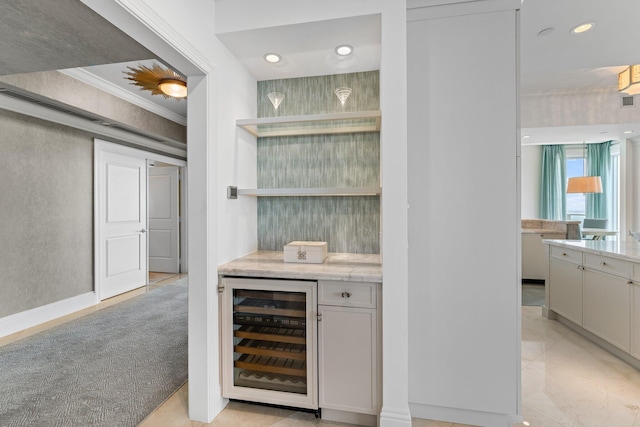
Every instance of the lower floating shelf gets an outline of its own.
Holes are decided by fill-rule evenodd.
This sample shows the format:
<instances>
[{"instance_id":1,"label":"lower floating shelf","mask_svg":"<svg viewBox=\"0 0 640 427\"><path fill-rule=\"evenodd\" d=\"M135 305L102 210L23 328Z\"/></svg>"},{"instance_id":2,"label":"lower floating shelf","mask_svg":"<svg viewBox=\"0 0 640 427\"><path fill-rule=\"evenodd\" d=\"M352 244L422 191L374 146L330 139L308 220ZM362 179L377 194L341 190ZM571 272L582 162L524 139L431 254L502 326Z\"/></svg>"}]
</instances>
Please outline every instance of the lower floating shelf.
<instances>
[{"instance_id":1,"label":"lower floating shelf","mask_svg":"<svg viewBox=\"0 0 640 427\"><path fill-rule=\"evenodd\" d=\"M352 188L289 188L267 189L237 189L237 195L263 197L278 197L309 196L375 196L381 194L381 187L354 187Z\"/></svg>"}]
</instances>

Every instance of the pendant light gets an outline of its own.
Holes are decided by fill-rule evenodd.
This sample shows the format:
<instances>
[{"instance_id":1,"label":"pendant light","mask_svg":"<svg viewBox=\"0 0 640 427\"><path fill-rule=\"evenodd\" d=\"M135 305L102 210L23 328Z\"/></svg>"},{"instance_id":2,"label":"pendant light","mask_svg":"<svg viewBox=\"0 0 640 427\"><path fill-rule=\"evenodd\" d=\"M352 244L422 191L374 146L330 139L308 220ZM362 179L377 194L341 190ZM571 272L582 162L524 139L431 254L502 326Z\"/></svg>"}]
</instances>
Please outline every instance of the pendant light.
<instances>
[{"instance_id":1,"label":"pendant light","mask_svg":"<svg viewBox=\"0 0 640 427\"><path fill-rule=\"evenodd\" d=\"M575 177L569 178L567 186L566 193L602 193L602 184L600 176L584 176L580 177ZM583 141L583 159L587 160L586 159L586 145Z\"/></svg>"}]
</instances>

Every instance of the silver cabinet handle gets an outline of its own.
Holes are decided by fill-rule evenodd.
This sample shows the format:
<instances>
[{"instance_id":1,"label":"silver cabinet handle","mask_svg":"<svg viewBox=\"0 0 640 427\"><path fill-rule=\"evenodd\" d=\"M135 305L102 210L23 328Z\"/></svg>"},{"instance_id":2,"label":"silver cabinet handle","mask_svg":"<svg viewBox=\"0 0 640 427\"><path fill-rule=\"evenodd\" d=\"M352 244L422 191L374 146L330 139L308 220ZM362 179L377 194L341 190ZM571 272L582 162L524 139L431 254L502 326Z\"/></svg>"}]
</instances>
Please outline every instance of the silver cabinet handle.
<instances>
[{"instance_id":1,"label":"silver cabinet handle","mask_svg":"<svg viewBox=\"0 0 640 427\"><path fill-rule=\"evenodd\" d=\"M601 266L605 266L606 265L606 261L605 263L604 261L600 263Z\"/></svg>"},{"instance_id":2,"label":"silver cabinet handle","mask_svg":"<svg viewBox=\"0 0 640 427\"><path fill-rule=\"evenodd\" d=\"M341 296L343 297L341 298L350 298L351 294L352 293L346 292L342 292Z\"/></svg>"}]
</instances>

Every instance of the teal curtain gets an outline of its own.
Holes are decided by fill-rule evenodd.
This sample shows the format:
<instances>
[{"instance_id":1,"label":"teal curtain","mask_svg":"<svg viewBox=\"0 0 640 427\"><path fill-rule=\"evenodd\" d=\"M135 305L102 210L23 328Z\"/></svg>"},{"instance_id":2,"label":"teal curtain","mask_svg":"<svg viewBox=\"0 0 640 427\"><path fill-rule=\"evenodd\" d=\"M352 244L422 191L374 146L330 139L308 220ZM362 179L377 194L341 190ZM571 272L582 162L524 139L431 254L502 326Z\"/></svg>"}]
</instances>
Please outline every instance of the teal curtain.
<instances>
[{"instance_id":1,"label":"teal curtain","mask_svg":"<svg viewBox=\"0 0 640 427\"><path fill-rule=\"evenodd\" d=\"M612 141L602 142L604 143L592 144L587 144L586 169L585 174L588 176L601 176L603 193L596 193L586 194L586 218L598 218L609 219L608 204L608 200L612 194L611 183L611 160L610 149Z\"/></svg>"},{"instance_id":2,"label":"teal curtain","mask_svg":"<svg viewBox=\"0 0 640 427\"><path fill-rule=\"evenodd\" d=\"M564 145L544 145L542 148L542 164L541 177L540 200L540 218L545 219L560 220L564 220L566 216L566 200L565 196L566 184L566 157Z\"/></svg>"}]
</instances>

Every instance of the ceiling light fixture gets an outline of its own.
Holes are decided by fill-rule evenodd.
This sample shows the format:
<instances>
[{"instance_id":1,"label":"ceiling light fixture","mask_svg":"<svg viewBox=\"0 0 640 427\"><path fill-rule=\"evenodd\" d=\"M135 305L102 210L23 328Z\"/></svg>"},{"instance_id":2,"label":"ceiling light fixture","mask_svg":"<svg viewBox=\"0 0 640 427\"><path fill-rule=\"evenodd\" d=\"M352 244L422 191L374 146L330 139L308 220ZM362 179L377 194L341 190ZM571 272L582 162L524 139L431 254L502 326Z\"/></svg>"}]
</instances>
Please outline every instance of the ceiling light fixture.
<instances>
[{"instance_id":1,"label":"ceiling light fixture","mask_svg":"<svg viewBox=\"0 0 640 427\"><path fill-rule=\"evenodd\" d=\"M133 85L139 86L141 90L145 90L149 91L154 95L162 95L165 99L170 97L178 99L183 98L187 96L187 85L182 76L170 69L161 66L157 64L153 64L150 68L142 65L136 68L128 67L129 71L123 71L130 77L124 77L131 81Z\"/></svg>"},{"instance_id":2,"label":"ceiling light fixture","mask_svg":"<svg viewBox=\"0 0 640 427\"><path fill-rule=\"evenodd\" d=\"M520 138L525 139L530 138L530 135L524 135Z\"/></svg>"},{"instance_id":3,"label":"ceiling light fixture","mask_svg":"<svg viewBox=\"0 0 640 427\"><path fill-rule=\"evenodd\" d=\"M350 55L353 51L353 47L349 45L343 44L345 45L340 45L335 48L336 55L337 54L341 56L346 56Z\"/></svg>"},{"instance_id":4,"label":"ceiling light fixture","mask_svg":"<svg viewBox=\"0 0 640 427\"><path fill-rule=\"evenodd\" d=\"M572 28L571 31L572 34L580 34L589 31L594 28L595 24L594 22L585 22L587 23L580 24Z\"/></svg>"},{"instance_id":5,"label":"ceiling light fixture","mask_svg":"<svg viewBox=\"0 0 640 427\"><path fill-rule=\"evenodd\" d=\"M542 37L542 36L546 36L552 33L555 29L554 27L548 27L538 32L537 36Z\"/></svg>"},{"instance_id":6,"label":"ceiling light fixture","mask_svg":"<svg viewBox=\"0 0 640 427\"><path fill-rule=\"evenodd\" d=\"M625 134L631 134L635 131L631 130L627 130L627 131L622 132Z\"/></svg>"},{"instance_id":7,"label":"ceiling light fixture","mask_svg":"<svg viewBox=\"0 0 640 427\"><path fill-rule=\"evenodd\" d=\"M183 98L187 96L187 87L185 82L181 80L171 79L164 79L159 81L158 86L161 91L165 94L172 97L177 98Z\"/></svg>"},{"instance_id":8,"label":"ceiling light fixture","mask_svg":"<svg viewBox=\"0 0 640 427\"><path fill-rule=\"evenodd\" d=\"M264 55L265 62L266 61L270 63L276 63L280 62L282 58L281 57L279 54L275 53L268 53Z\"/></svg>"},{"instance_id":9,"label":"ceiling light fixture","mask_svg":"<svg viewBox=\"0 0 640 427\"><path fill-rule=\"evenodd\" d=\"M640 94L640 64L632 65L628 67L620 73L618 75L618 91L629 95L633 95Z\"/></svg>"}]
</instances>

